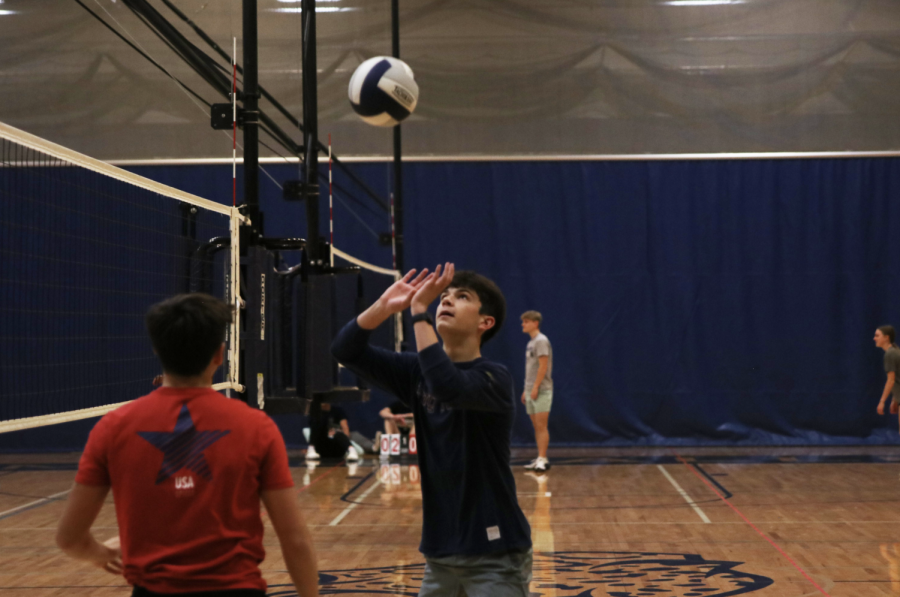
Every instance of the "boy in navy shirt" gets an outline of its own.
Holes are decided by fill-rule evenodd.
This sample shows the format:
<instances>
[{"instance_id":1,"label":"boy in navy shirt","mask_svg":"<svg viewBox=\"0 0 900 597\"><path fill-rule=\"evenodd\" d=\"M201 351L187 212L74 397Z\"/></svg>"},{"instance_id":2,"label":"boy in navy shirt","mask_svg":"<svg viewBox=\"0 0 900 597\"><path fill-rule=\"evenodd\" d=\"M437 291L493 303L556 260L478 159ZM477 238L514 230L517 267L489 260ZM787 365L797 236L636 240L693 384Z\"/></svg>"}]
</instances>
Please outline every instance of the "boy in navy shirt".
<instances>
[{"instance_id":1,"label":"boy in navy shirt","mask_svg":"<svg viewBox=\"0 0 900 597\"><path fill-rule=\"evenodd\" d=\"M419 597L455 597L463 591L469 597L528 597L532 563L530 528L518 504L514 479L510 467L510 437L515 411L513 378L505 367L481 357L481 345L497 333L505 318L505 299L494 282L473 272L457 272L449 263L430 274L425 269L416 277L414 269L389 288L373 305L342 329L331 348L336 358L347 367L400 398L414 413L423 499L423 528L420 549L427 561ZM407 307L411 310L418 354L396 353L370 346L368 340L372 330ZM439 297L436 329L444 343L441 347L427 306Z\"/></svg>"}]
</instances>

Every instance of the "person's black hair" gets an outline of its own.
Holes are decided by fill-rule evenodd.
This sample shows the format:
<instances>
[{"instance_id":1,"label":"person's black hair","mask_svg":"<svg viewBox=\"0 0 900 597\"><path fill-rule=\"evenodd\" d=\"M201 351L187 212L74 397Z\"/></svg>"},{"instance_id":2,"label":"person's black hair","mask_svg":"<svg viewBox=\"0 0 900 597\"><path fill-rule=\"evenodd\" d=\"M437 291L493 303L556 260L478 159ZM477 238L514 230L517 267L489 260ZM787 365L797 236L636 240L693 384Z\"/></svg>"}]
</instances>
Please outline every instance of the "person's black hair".
<instances>
[{"instance_id":1,"label":"person's black hair","mask_svg":"<svg viewBox=\"0 0 900 597\"><path fill-rule=\"evenodd\" d=\"M882 334L888 337L892 345L897 346L895 342L896 333L895 328L891 325L882 325L877 328Z\"/></svg>"},{"instance_id":2,"label":"person's black hair","mask_svg":"<svg viewBox=\"0 0 900 597\"><path fill-rule=\"evenodd\" d=\"M457 271L449 287L460 289L467 289L475 292L481 303L480 314L494 317L495 325L483 333L481 340L481 346L495 336L502 326L506 316L506 303L504 295L496 283L484 276L473 271Z\"/></svg>"},{"instance_id":3,"label":"person's black hair","mask_svg":"<svg viewBox=\"0 0 900 597\"><path fill-rule=\"evenodd\" d=\"M207 368L216 352L225 340L227 326L232 322L233 308L219 299L203 293L180 294L153 305L146 314L145 322L153 348L159 359L165 372L184 377L192 377L200 374Z\"/></svg>"}]
</instances>

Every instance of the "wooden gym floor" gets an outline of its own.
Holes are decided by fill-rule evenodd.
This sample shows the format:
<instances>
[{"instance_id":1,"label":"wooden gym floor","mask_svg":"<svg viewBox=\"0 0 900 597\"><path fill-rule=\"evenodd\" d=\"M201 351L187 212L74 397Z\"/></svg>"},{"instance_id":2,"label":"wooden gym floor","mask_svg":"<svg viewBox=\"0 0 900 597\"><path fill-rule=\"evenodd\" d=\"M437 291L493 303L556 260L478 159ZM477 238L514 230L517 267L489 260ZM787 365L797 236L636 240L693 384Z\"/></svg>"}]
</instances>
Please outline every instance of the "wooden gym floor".
<instances>
[{"instance_id":1,"label":"wooden gym floor","mask_svg":"<svg viewBox=\"0 0 900 597\"><path fill-rule=\"evenodd\" d=\"M543 477L526 474L522 468L531 452L518 451L513 462L520 503L532 526L535 545L533 596L562 597L722 597L726 596L793 597L824 595L836 597L900 596L900 451L896 448L724 448L551 450L552 469ZM417 550L421 520L417 467L407 463L384 466L368 458L352 469L341 463L325 463L308 470L299 453L291 455L298 500L311 527L318 552L323 594L416 596L424 562ZM0 455L0 596L123 596L131 594L123 580L66 558L53 546L54 529L77 466L77 455ZM266 538L268 556L262 567L272 595L294 596L273 532L268 528ZM111 497L94 527L97 537L104 540L117 532Z\"/></svg>"}]
</instances>

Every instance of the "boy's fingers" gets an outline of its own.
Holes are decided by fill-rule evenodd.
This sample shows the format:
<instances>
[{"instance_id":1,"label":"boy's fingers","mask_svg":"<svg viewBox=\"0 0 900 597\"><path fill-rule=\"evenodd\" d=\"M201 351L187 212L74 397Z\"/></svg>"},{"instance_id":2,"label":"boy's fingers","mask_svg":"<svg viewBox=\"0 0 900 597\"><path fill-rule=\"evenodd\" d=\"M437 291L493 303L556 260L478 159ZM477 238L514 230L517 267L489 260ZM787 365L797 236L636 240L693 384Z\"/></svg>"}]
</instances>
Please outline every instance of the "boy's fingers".
<instances>
[{"instance_id":1,"label":"boy's fingers","mask_svg":"<svg viewBox=\"0 0 900 597\"><path fill-rule=\"evenodd\" d=\"M453 264L449 262L444 264L443 273L441 277L441 282L444 284L449 284L452 280L454 273L455 269Z\"/></svg>"},{"instance_id":2,"label":"boy's fingers","mask_svg":"<svg viewBox=\"0 0 900 597\"><path fill-rule=\"evenodd\" d=\"M403 276L402 281L406 282L407 281L414 275L417 270L414 268L410 270Z\"/></svg>"},{"instance_id":3,"label":"boy's fingers","mask_svg":"<svg viewBox=\"0 0 900 597\"><path fill-rule=\"evenodd\" d=\"M410 284L415 287L421 284L423 280L427 277L429 269L425 268L419 274Z\"/></svg>"}]
</instances>

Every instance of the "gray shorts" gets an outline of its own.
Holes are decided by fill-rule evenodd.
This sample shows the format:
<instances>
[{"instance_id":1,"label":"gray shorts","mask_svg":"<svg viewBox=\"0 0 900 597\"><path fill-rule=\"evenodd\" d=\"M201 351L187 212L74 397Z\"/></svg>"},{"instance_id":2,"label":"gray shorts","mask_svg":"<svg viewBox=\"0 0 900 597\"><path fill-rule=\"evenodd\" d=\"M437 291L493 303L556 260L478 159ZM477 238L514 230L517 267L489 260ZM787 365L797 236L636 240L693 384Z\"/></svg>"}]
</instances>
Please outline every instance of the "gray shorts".
<instances>
[{"instance_id":1,"label":"gray shorts","mask_svg":"<svg viewBox=\"0 0 900 597\"><path fill-rule=\"evenodd\" d=\"M532 573L532 549L522 552L509 552L476 556L452 556L437 558L426 558L426 567L418 597L528 597Z\"/></svg>"},{"instance_id":2,"label":"gray shorts","mask_svg":"<svg viewBox=\"0 0 900 597\"><path fill-rule=\"evenodd\" d=\"M540 390L536 400L532 400L530 394L526 394L526 398L525 402L527 414L531 415L539 413L550 412L553 398L553 390Z\"/></svg>"}]
</instances>

